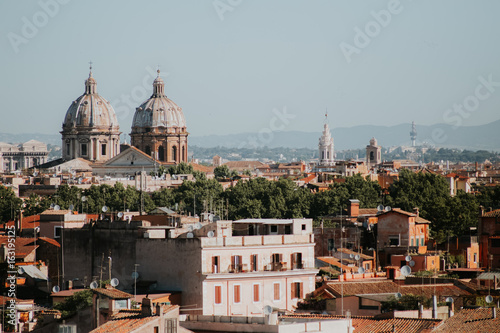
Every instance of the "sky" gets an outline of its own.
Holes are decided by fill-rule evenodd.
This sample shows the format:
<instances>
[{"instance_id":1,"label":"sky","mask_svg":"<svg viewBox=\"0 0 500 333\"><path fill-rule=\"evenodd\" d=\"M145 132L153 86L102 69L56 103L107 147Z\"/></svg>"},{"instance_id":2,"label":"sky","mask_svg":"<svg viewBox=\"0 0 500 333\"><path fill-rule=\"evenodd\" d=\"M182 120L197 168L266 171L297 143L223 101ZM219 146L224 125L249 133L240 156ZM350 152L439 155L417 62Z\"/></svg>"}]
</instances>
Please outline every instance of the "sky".
<instances>
[{"instance_id":1,"label":"sky","mask_svg":"<svg viewBox=\"0 0 500 333\"><path fill-rule=\"evenodd\" d=\"M445 0L439 1L383 0L379 1L325 0L226 0L94 1L58 0L16 1L0 1L0 132L58 134L70 103L83 93L91 60L98 93L111 102L116 112L122 132L129 133L135 108L150 96L157 67L161 70L167 96L183 108L188 130L194 136L266 131L292 131L321 132L326 109L330 128L363 125L394 125L414 122L424 125L447 123L458 127L485 124L500 119L500 42L500 1Z\"/></svg>"}]
</instances>

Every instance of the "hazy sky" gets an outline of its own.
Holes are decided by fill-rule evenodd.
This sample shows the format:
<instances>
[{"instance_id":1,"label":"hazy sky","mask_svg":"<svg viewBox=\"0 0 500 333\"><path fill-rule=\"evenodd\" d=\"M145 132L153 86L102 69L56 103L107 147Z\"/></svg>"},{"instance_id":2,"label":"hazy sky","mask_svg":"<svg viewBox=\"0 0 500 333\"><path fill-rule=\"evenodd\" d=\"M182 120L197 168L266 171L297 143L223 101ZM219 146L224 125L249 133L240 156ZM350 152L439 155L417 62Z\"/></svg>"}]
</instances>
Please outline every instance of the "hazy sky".
<instances>
[{"instance_id":1,"label":"hazy sky","mask_svg":"<svg viewBox=\"0 0 500 333\"><path fill-rule=\"evenodd\" d=\"M115 106L122 132L129 133L135 107L150 96L156 67L160 64L167 96L183 108L189 132L193 135L218 134L280 129L285 130L321 131L325 109L328 108L330 127L347 127L361 124L392 125L414 121L418 124L448 123L459 126L484 124L499 119L500 91L500 1L409 1L351 1L234 0L88 1L64 0L16 1L0 2L0 115L0 132L17 133L25 132L58 133L68 107L84 90L84 82L88 75L88 62L92 59L98 92Z\"/></svg>"}]
</instances>

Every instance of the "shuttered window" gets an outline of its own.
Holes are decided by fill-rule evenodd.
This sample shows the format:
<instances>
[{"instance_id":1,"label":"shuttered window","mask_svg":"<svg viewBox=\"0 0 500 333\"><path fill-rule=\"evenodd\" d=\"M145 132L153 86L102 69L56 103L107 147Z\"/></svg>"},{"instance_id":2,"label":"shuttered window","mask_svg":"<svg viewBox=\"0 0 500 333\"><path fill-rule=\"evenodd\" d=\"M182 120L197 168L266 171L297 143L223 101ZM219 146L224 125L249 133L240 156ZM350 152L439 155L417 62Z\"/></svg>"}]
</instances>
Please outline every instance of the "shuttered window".
<instances>
[{"instance_id":1,"label":"shuttered window","mask_svg":"<svg viewBox=\"0 0 500 333\"><path fill-rule=\"evenodd\" d=\"M253 287L254 297L253 295L254 299L254 302L260 302L260 285L258 284L254 284Z\"/></svg>"},{"instance_id":2,"label":"shuttered window","mask_svg":"<svg viewBox=\"0 0 500 333\"><path fill-rule=\"evenodd\" d=\"M277 301L281 300L280 299L280 284L278 283L274 283L274 297L273 299Z\"/></svg>"},{"instance_id":3,"label":"shuttered window","mask_svg":"<svg viewBox=\"0 0 500 333\"><path fill-rule=\"evenodd\" d=\"M215 286L215 304L221 304L222 299L221 294L221 286Z\"/></svg>"},{"instance_id":4,"label":"shuttered window","mask_svg":"<svg viewBox=\"0 0 500 333\"><path fill-rule=\"evenodd\" d=\"M241 286L239 285L234 285L234 303L240 303L241 301Z\"/></svg>"}]
</instances>

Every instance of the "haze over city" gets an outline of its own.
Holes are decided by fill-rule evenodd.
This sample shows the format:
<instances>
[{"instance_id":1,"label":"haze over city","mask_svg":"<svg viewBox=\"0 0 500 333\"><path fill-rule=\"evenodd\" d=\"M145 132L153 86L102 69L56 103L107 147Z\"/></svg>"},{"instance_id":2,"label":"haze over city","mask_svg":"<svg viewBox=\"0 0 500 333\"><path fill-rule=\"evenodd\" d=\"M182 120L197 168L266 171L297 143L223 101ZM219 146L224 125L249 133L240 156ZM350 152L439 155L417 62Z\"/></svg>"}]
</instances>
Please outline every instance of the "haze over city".
<instances>
[{"instance_id":1,"label":"haze over city","mask_svg":"<svg viewBox=\"0 0 500 333\"><path fill-rule=\"evenodd\" d=\"M183 109L190 134L194 136L258 131L269 126L277 111L291 115L279 130L321 132L324 113L328 109L331 128L361 125L393 125L415 122L422 125L441 123L458 126L479 125L498 120L500 70L498 66L500 47L496 42L500 28L497 16L500 6L497 1L362 1L287 1L159 1L155 2L91 1L59 1L57 7L48 7L41 2L1 2L0 7L1 55L0 105L2 118L0 132L58 134L66 111L73 100L83 92L91 60L98 93L113 104L123 133L129 133L135 108L151 95L152 85L158 65L165 82L165 93ZM463 108L455 108L454 104L465 104Z\"/></svg>"}]
</instances>

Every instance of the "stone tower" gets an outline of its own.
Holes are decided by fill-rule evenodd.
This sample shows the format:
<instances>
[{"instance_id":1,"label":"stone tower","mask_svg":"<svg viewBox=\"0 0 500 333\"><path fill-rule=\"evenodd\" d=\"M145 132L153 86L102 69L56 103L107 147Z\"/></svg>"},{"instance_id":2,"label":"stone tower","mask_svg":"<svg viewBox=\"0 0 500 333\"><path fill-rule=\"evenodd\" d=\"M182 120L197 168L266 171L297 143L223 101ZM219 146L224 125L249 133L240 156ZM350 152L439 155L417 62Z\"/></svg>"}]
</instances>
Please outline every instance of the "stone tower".
<instances>
[{"instance_id":1,"label":"stone tower","mask_svg":"<svg viewBox=\"0 0 500 333\"><path fill-rule=\"evenodd\" d=\"M366 161L368 168L370 168L379 164L381 164L382 160L381 159L381 146L377 146L377 141L374 137L370 140L370 144L366 146Z\"/></svg>"},{"instance_id":2,"label":"stone tower","mask_svg":"<svg viewBox=\"0 0 500 333\"><path fill-rule=\"evenodd\" d=\"M319 139L318 150L319 148L319 166L328 166L334 164L334 141L331 135L328 124L328 115L326 112L325 117L324 127L322 135Z\"/></svg>"}]
</instances>

